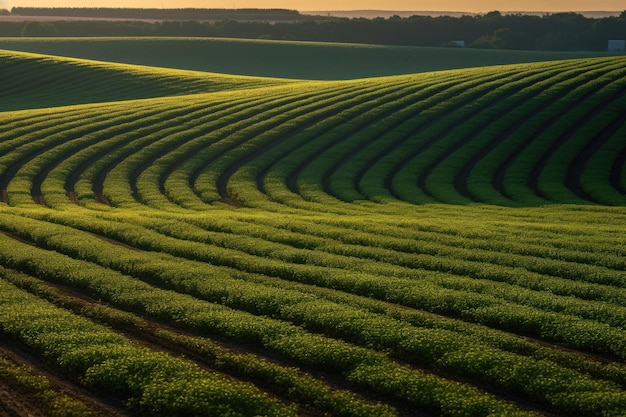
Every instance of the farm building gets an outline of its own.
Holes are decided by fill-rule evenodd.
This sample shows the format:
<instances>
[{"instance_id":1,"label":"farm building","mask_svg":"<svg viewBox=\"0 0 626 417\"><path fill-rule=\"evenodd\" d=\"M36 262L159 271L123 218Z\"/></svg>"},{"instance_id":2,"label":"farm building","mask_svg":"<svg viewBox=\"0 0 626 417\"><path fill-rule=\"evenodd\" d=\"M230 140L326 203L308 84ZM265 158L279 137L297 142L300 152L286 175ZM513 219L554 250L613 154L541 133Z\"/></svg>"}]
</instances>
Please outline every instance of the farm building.
<instances>
[{"instance_id":1,"label":"farm building","mask_svg":"<svg viewBox=\"0 0 626 417\"><path fill-rule=\"evenodd\" d=\"M607 50L610 51L626 51L626 40L609 40L608 42L608 46Z\"/></svg>"},{"instance_id":2,"label":"farm building","mask_svg":"<svg viewBox=\"0 0 626 417\"><path fill-rule=\"evenodd\" d=\"M461 47L461 48L465 47L465 41L463 40L453 40L448 43L449 48L450 47Z\"/></svg>"}]
</instances>

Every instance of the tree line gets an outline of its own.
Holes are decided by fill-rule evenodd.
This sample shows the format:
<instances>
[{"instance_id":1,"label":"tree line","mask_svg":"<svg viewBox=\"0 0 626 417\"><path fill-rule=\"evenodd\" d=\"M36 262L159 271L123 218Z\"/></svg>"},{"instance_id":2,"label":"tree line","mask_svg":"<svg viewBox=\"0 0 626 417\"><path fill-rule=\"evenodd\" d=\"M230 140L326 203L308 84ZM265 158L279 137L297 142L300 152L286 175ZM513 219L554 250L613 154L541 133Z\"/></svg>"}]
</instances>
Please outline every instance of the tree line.
<instances>
[{"instance_id":1,"label":"tree line","mask_svg":"<svg viewBox=\"0 0 626 417\"><path fill-rule=\"evenodd\" d=\"M392 45L429 46L444 46L455 40L462 40L467 47L501 49L534 50L580 50L595 51L606 50L608 39L626 39L626 11L615 17L591 18L575 13L556 13L543 15L503 14L497 11L481 15L455 17L445 16L422 16L379 18L372 19L358 18L315 17L302 20L274 21L225 19L212 21L203 21L198 19L146 21L138 20L111 21L99 20L0 22L0 36L171 36L220 37L358 43Z\"/></svg>"},{"instance_id":2,"label":"tree line","mask_svg":"<svg viewBox=\"0 0 626 417\"><path fill-rule=\"evenodd\" d=\"M44 16L123 19L193 20L222 20L226 19L243 20L263 20L267 21L294 20L302 20L307 17L295 10L281 9L258 9L254 8L232 9L204 9L192 8L170 9L132 8L46 8L24 7L14 7L11 11L11 15L24 16Z\"/></svg>"}]
</instances>

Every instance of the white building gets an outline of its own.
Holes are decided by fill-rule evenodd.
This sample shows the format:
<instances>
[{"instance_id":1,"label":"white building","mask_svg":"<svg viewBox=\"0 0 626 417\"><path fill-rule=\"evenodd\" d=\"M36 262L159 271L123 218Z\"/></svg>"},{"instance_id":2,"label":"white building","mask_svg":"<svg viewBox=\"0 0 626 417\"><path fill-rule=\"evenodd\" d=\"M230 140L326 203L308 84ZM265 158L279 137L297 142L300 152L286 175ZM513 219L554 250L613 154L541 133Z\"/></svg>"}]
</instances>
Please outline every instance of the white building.
<instances>
[{"instance_id":1,"label":"white building","mask_svg":"<svg viewBox=\"0 0 626 417\"><path fill-rule=\"evenodd\" d=\"M465 41L463 40L453 40L448 43L448 46L455 47L459 47L464 48L465 46Z\"/></svg>"}]
</instances>

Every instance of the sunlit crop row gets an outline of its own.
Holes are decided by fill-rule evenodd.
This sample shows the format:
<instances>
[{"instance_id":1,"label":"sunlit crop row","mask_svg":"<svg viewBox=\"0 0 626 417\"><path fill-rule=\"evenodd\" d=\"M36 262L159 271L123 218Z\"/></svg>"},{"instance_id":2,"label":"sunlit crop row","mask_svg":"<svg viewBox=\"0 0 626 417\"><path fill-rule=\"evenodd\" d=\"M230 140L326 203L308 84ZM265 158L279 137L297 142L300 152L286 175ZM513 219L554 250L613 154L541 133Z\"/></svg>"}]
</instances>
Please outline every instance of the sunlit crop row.
<instances>
[{"instance_id":1,"label":"sunlit crop row","mask_svg":"<svg viewBox=\"0 0 626 417\"><path fill-rule=\"evenodd\" d=\"M130 412L145 415L281 415L394 416L421 412L447 416L547 415L618 416L626 412L626 214L624 210L626 82L624 58L586 59L335 82L269 80L139 68L3 53L0 64L16 80L24 80L18 70L48 72L48 82L72 79L67 73L108 77L89 94L103 97L99 103L54 108L54 87L38 102L27 85L14 88L16 111L0 112L0 336L51 365L52 371L97 397L103 392L119 400ZM64 98L83 97L84 82Z\"/></svg>"}]
</instances>

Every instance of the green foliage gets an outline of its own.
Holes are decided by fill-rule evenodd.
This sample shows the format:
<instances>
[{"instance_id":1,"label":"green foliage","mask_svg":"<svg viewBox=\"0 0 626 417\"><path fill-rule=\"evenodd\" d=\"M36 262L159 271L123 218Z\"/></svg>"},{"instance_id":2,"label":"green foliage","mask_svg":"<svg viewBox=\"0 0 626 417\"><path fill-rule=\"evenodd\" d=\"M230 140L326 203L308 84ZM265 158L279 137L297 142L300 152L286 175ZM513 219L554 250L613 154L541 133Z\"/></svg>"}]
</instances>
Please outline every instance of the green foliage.
<instances>
[{"instance_id":1,"label":"green foliage","mask_svg":"<svg viewBox=\"0 0 626 417\"><path fill-rule=\"evenodd\" d=\"M212 415L217 410L227 415L239 416L256 415L260 410L264 415L281 416L293 415L292 411L251 386L230 380L220 375L201 370L193 363L162 353L150 351L133 343L105 328L38 299L0 280L0 331L7 336L15 337L64 369L79 377L83 384L107 391L125 399L130 408L137 408L147 415L160 415L164 412L173 415L185 415L191 411L200 415ZM181 395L174 402L162 399L180 391L182 381L194 388ZM208 391L201 387L211 387ZM207 406L203 410L197 406Z\"/></svg>"},{"instance_id":2,"label":"green foliage","mask_svg":"<svg viewBox=\"0 0 626 417\"><path fill-rule=\"evenodd\" d=\"M14 80L28 80L29 70L50 69L49 80L104 73L116 88L92 87L104 100L134 100L0 113L0 334L47 362L68 379L121 400L131 413L146 415L400 415L411 409L444 416L538 415L544 412L591 417L623 414L626 382L626 257L623 185L624 58L563 61L345 81L285 81L211 75L7 53L1 55ZM34 84L11 89L28 105ZM43 105L56 94L53 88L38 102ZM78 98L89 80L75 88Z\"/></svg>"},{"instance_id":3,"label":"green foliage","mask_svg":"<svg viewBox=\"0 0 626 417\"><path fill-rule=\"evenodd\" d=\"M343 17L302 15L293 10L223 9L171 9L55 8L13 7L12 14L31 16L58 16L54 23L61 37L113 36L163 36L208 38L293 39L304 41L359 43L385 45L417 45L434 47L453 44L452 40L463 40L471 47L489 47L494 48L575 51L605 51L607 39L618 39L624 32L624 19L615 17L615 12L587 12L587 17L577 13L547 13L542 16L534 14L503 14L497 11L470 16L458 12L456 17L445 14L438 16L419 13L404 17L394 15L387 18L378 17L366 19L363 12L343 13L344 16L357 16L352 19ZM16 36L12 30L17 22L2 22L0 30L10 36ZM63 19L63 15L87 18L87 19ZM87 20L98 16L101 20Z\"/></svg>"},{"instance_id":4,"label":"green foliage","mask_svg":"<svg viewBox=\"0 0 626 417\"><path fill-rule=\"evenodd\" d=\"M14 52L0 51L0 68L2 68L3 78L8 88L0 99L0 107L1 111L103 102L183 95L252 88L284 84L291 81L277 79L202 73L193 71L135 66L106 62ZM37 25L44 25L39 22L28 22Z\"/></svg>"},{"instance_id":5,"label":"green foliage","mask_svg":"<svg viewBox=\"0 0 626 417\"><path fill-rule=\"evenodd\" d=\"M163 34L157 37L153 32L147 36L133 35L128 22L105 38L90 37L88 32L74 38L70 35L60 38L0 38L0 49L102 61L216 73L297 79L338 80L405 74L496 65L606 56L606 41L598 48L603 52L578 52L507 50L438 47L451 40L447 31L445 39L429 47L367 45L354 43L306 42L262 40L255 36L245 36L252 39L230 36L226 38L215 38L191 32L185 37L171 37L170 28L174 31L186 24L193 31L198 22L162 22ZM258 34L272 33L268 30ZM128 37L119 37L127 32ZM283 39L282 35L272 39ZM274 29L280 25L270 25Z\"/></svg>"},{"instance_id":6,"label":"green foliage","mask_svg":"<svg viewBox=\"0 0 626 417\"><path fill-rule=\"evenodd\" d=\"M91 417L95 415L94 411L79 400L71 397L64 393L52 387L47 377L40 375L33 369L24 365L18 365L0 355L0 378L14 389L28 392L44 404L47 412L52 417Z\"/></svg>"},{"instance_id":7,"label":"green foliage","mask_svg":"<svg viewBox=\"0 0 626 417\"><path fill-rule=\"evenodd\" d=\"M49 22L29 21L24 24L21 33L22 37L51 37L58 36L58 31L53 22Z\"/></svg>"}]
</instances>

